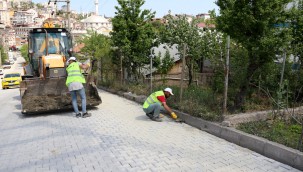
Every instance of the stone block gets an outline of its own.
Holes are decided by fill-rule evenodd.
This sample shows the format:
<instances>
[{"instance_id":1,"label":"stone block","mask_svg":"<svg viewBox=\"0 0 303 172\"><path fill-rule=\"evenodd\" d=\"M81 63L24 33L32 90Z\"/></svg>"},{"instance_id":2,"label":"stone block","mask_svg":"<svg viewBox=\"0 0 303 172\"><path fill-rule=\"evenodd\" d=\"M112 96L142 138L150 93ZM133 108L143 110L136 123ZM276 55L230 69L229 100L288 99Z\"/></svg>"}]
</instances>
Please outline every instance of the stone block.
<instances>
[{"instance_id":1,"label":"stone block","mask_svg":"<svg viewBox=\"0 0 303 172\"><path fill-rule=\"evenodd\" d=\"M239 141L239 145L243 147L247 148L260 154L264 154L264 147L268 140L252 135L239 131L241 134Z\"/></svg>"},{"instance_id":2,"label":"stone block","mask_svg":"<svg viewBox=\"0 0 303 172\"><path fill-rule=\"evenodd\" d=\"M231 126L231 122L229 121L223 121L221 124L222 126L229 127Z\"/></svg>"},{"instance_id":3,"label":"stone block","mask_svg":"<svg viewBox=\"0 0 303 172\"><path fill-rule=\"evenodd\" d=\"M143 95L138 95L140 96L135 96L135 101L141 104L143 104L147 97Z\"/></svg>"},{"instance_id":4,"label":"stone block","mask_svg":"<svg viewBox=\"0 0 303 172\"><path fill-rule=\"evenodd\" d=\"M239 145L241 133L237 130L231 128L223 127L222 126L221 133L221 138L225 139L226 140Z\"/></svg>"},{"instance_id":5,"label":"stone block","mask_svg":"<svg viewBox=\"0 0 303 172\"><path fill-rule=\"evenodd\" d=\"M303 164L297 164L299 161L300 163L300 156L297 155L300 155L298 151L280 144L269 141L265 143L264 150L264 155L270 158L274 159L278 161L289 165L295 168L302 168L299 170L303 170L302 165ZM301 153L301 159L303 155ZM294 163L296 162L297 160L297 163Z\"/></svg>"},{"instance_id":6,"label":"stone block","mask_svg":"<svg viewBox=\"0 0 303 172\"><path fill-rule=\"evenodd\" d=\"M297 155L294 161L294 167L301 170L302 172L303 170L303 153L298 151L297 154Z\"/></svg>"}]
</instances>

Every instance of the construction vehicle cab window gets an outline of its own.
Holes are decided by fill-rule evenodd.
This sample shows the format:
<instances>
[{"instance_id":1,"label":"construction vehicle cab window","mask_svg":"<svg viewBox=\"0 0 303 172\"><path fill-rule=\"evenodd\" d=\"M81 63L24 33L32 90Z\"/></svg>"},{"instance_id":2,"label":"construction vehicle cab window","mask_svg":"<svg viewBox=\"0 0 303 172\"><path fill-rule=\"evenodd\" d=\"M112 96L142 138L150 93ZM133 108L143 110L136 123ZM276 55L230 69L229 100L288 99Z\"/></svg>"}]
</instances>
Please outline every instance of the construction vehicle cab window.
<instances>
[{"instance_id":1,"label":"construction vehicle cab window","mask_svg":"<svg viewBox=\"0 0 303 172\"><path fill-rule=\"evenodd\" d=\"M20 89L22 109L22 113L28 114L31 113L37 113L70 109L72 110L71 96L65 84L67 76L66 65L67 60L72 56L72 41L70 33L64 28L56 28L46 27L43 24L44 28L34 28L29 32L28 41L28 56L29 61L24 66L24 73L22 82L20 84ZM88 75L86 78L87 82L84 86L87 97L87 107L93 107L98 105L101 103L101 99L99 95L95 84L92 76ZM79 101L79 107L81 107L81 103Z\"/></svg>"},{"instance_id":2,"label":"construction vehicle cab window","mask_svg":"<svg viewBox=\"0 0 303 172\"><path fill-rule=\"evenodd\" d=\"M65 56L65 57L69 57L69 50L72 48L71 45L70 39L66 32L61 32L57 33L33 33L31 38L33 43L32 47L31 47L35 56L38 56L52 54L61 54Z\"/></svg>"},{"instance_id":3,"label":"construction vehicle cab window","mask_svg":"<svg viewBox=\"0 0 303 172\"><path fill-rule=\"evenodd\" d=\"M69 33L66 29L62 28L37 28L30 31L28 40L29 42L29 62L31 66L26 71L27 77L33 76L34 77L39 77L43 78L48 77L60 77L66 75L65 67L65 63L71 55L72 42L71 37ZM51 69L55 69L54 71Z\"/></svg>"}]
</instances>

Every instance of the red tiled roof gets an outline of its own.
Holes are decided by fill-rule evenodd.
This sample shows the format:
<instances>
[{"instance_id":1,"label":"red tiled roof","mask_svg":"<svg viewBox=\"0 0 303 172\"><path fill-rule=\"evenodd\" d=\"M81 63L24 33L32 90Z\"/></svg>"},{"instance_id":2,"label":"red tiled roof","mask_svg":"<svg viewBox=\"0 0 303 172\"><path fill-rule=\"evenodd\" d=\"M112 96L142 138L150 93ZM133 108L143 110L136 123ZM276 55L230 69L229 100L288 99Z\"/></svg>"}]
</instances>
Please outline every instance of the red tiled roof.
<instances>
[{"instance_id":1,"label":"red tiled roof","mask_svg":"<svg viewBox=\"0 0 303 172\"><path fill-rule=\"evenodd\" d=\"M205 25L207 24L202 22L196 25L200 28L215 28L215 25L213 24Z\"/></svg>"},{"instance_id":2,"label":"red tiled roof","mask_svg":"<svg viewBox=\"0 0 303 172\"><path fill-rule=\"evenodd\" d=\"M76 53L80 52L83 47L85 47L85 44L83 43L79 44L77 46L73 47L73 51Z\"/></svg>"}]
</instances>

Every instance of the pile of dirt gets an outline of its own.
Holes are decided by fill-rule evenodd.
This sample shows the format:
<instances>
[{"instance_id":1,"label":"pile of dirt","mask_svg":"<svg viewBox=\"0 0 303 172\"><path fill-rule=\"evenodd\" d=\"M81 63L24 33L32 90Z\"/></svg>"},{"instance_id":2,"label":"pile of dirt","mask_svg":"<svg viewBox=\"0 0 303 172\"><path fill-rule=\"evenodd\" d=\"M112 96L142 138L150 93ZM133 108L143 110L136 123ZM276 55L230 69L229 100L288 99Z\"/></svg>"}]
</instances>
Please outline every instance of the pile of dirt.
<instances>
[{"instance_id":1,"label":"pile of dirt","mask_svg":"<svg viewBox=\"0 0 303 172\"><path fill-rule=\"evenodd\" d=\"M22 113L28 114L60 110L72 109L71 96L64 83L60 84L52 82L48 82L48 83L40 81L35 84L34 82L24 84L22 87L21 95ZM87 108L98 106L102 102L97 90L96 86L92 83L88 83L85 85L86 95ZM78 96L78 104L81 108L81 103L80 96Z\"/></svg>"}]
</instances>

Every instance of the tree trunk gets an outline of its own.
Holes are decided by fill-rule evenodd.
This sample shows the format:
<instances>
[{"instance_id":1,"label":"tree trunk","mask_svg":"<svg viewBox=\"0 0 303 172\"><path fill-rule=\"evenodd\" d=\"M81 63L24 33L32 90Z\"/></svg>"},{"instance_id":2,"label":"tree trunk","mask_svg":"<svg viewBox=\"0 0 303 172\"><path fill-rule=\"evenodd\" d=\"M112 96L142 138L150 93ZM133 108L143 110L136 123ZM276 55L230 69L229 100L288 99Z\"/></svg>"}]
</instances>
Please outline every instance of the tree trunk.
<instances>
[{"instance_id":1,"label":"tree trunk","mask_svg":"<svg viewBox=\"0 0 303 172\"><path fill-rule=\"evenodd\" d=\"M242 110L244 103L245 105L245 99L247 92L248 84L243 85L240 89L240 90L236 95L234 102L234 106L231 108L231 112L233 113L237 110L241 110L242 112L243 108Z\"/></svg>"},{"instance_id":2,"label":"tree trunk","mask_svg":"<svg viewBox=\"0 0 303 172\"><path fill-rule=\"evenodd\" d=\"M189 80L188 85L189 87L192 83L193 78L192 71L193 70L192 67L191 63L189 61L188 69L188 74ZM190 61L192 60L188 60Z\"/></svg>"},{"instance_id":3,"label":"tree trunk","mask_svg":"<svg viewBox=\"0 0 303 172\"><path fill-rule=\"evenodd\" d=\"M102 83L102 79L101 64L101 59L97 61L97 83L98 85Z\"/></svg>"},{"instance_id":4,"label":"tree trunk","mask_svg":"<svg viewBox=\"0 0 303 172\"><path fill-rule=\"evenodd\" d=\"M186 62L186 63L188 70L188 76L189 82L188 80L188 85L189 87L192 83L193 81L193 62L191 58L192 57L187 57Z\"/></svg>"},{"instance_id":5,"label":"tree trunk","mask_svg":"<svg viewBox=\"0 0 303 172\"><path fill-rule=\"evenodd\" d=\"M234 105L231 109L232 114L233 113L237 110L239 110L243 111L243 105L245 104L245 100L247 93L248 88L249 86L249 82L250 82L254 72L258 69L258 64L251 62L249 65L246 76L246 80L242 85L240 88L239 92L237 93L234 101Z\"/></svg>"}]
</instances>

